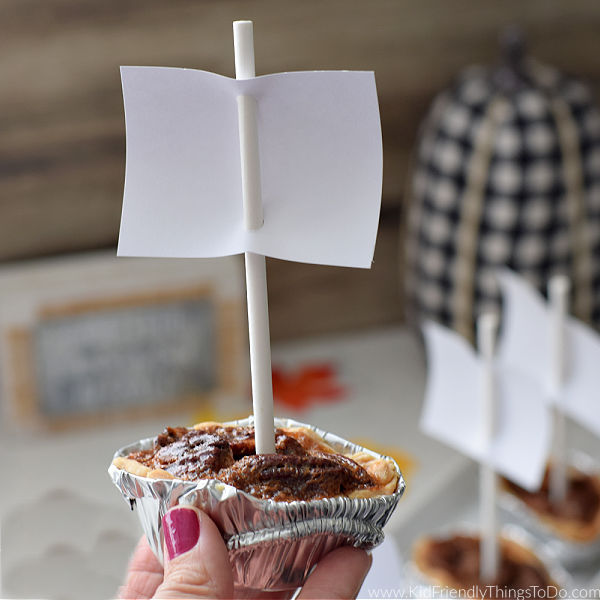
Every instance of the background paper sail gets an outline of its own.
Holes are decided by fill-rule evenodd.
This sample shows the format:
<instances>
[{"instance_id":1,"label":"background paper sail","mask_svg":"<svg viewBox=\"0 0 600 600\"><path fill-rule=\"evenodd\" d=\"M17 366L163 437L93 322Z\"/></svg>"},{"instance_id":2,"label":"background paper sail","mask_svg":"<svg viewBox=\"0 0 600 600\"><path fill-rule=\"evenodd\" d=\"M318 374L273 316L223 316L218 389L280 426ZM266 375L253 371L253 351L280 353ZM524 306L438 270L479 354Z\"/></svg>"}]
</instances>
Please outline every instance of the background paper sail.
<instances>
[{"instance_id":1,"label":"background paper sail","mask_svg":"<svg viewBox=\"0 0 600 600\"><path fill-rule=\"evenodd\" d=\"M565 349L566 361L564 378L558 393L550 394L550 381L551 315L548 305L540 294L522 278L507 269L498 274L504 301L503 325L499 345L499 361L505 365L517 367L532 375L545 394L546 401L556 403L559 409L600 437L600 335L571 316L565 319Z\"/></svg>"},{"instance_id":2,"label":"background paper sail","mask_svg":"<svg viewBox=\"0 0 600 600\"><path fill-rule=\"evenodd\" d=\"M237 80L198 70L152 67L121 67L127 136L126 179L118 254L124 256L211 257L250 252L293 261L367 268L371 266L381 203L382 151L380 120L373 72L332 71L283 73L242 80ZM244 229L237 96L250 94L256 101L264 226L255 230Z\"/></svg>"},{"instance_id":3,"label":"background paper sail","mask_svg":"<svg viewBox=\"0 0 600 600\"><path fill-rule=\"evenodd\" d=\"M432 322L427 322L424 327L428 359L428 380L421 426L426 433L478 461L487 463L499 473L509 478L527 489L534 490L541 484L550 440L550 419L538 386L534 381L516 370L506 369L497 370L497 410L495 435L491 444L487 444L484 429L484 411L481 388L482 363L472 348L460 335Z\"/></svg>"}]
</instances>

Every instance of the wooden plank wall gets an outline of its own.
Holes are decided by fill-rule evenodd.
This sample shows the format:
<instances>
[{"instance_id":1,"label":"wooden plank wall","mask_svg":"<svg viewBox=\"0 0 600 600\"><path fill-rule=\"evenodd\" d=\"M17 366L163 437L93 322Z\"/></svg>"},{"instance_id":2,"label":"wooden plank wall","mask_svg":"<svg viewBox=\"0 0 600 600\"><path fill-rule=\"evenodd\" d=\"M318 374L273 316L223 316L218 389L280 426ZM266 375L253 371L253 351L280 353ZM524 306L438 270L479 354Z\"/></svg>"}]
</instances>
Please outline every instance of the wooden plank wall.
<instances>
[{"instance_id":1,"label":"wooden plank wall","mask_svg":"<svg viewBox=\"0 0 600 600\"><path fill-rule=\"evenodd\" d=\"M376 71L384 136L384 202L374 269L363 271L269 261L268 268L273 339L398 322L402 319L400 236L403 192L409 160L419 124L434 94L445 86L464 65L496 61L499 28L515 22L523 26L536 57L583 78L600 91L600 3L596 0L305 0L301 2L278 0L1 0L0 15L0 260L5 261L111 246L117 239L124 168L124 129L118 67L121 63L197 67L233 76L231 21L241 17L255 20L257 73L310 69L372 69Z\"/></svg>"}]
</instances>

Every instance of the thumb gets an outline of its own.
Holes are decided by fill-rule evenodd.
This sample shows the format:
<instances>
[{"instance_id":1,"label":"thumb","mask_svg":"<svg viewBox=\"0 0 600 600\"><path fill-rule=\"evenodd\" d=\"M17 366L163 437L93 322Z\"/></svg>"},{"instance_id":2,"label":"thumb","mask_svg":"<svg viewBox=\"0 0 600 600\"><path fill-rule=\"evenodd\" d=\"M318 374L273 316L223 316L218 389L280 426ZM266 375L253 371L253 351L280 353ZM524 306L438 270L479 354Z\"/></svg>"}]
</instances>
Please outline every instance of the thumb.
<instances>
[{"instance_id":1,"label":"thumb","mask_svg":"<svg viewBox=\"0 0 600 600\"><path fill-rule=\"evenodd\" d=\"M154 599L214 599L233 598L233 578L226 547L216 526L206 514L192 506L178 506L171 509L163 518L163 526L165 546L164 582L157 588Z\"/></svg>"}]
</instances>

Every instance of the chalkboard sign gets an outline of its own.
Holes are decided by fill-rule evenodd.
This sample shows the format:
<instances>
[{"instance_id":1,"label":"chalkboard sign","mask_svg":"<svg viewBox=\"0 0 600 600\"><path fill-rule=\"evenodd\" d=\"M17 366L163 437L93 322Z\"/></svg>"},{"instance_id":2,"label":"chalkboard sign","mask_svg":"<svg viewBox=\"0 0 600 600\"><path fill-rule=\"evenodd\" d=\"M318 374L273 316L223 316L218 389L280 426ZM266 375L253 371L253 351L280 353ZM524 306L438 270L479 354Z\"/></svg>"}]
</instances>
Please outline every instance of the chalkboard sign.
<instances>
[{"instance_id":1,"label":"chalkboard sign","mask_svg":"<svg viewBox=\"0 0 600 600\"><path fill-rule=\"evenodd\" d=\"M217 385L217 360L215 307L208 299L194 299L153 305L94 311L45 319L36 325L32 333L32 342L37 373L36 382L39 409L42 414L51 418L103 412L113 408L122 409L133 406L152 406L166 401L205 394Z\"/></svg>"},{"instance_id":2,"label":"chalkboard sign","mask_svg":"<svg viewBox=\"0 0 600 600\"><path fill-rule=\"evenodd\" d=\"M170 259L118 259L110 251L28 262L0 269L0 431L9 430L14 426L64 428L131 418L156 417L174 411L207 411L220 414L221 409L238 414L238 405L245 405L248 380L246 328L242 263L238 256L198 261Z\"/></svg>"}]
</instances>

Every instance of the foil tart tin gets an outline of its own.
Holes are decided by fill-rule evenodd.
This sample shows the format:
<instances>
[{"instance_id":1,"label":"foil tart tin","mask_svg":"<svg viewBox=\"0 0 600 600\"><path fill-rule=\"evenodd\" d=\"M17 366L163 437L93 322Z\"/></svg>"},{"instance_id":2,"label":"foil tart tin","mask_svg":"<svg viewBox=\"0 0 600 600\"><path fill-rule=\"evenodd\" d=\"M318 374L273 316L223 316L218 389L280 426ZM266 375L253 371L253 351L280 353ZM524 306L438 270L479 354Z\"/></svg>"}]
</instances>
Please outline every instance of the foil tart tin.
<instances>
[{"instance_id":1,"label":"foil tart tin","mask_svg":"<svg viewBox=\"0 0 600 600\"><path fill-rule=\"evenodd\" d=\"M572 578L562 565L555 553L545 547L542 542L519 525L510 524L500 527L500 536L516 543L532 551L544 565L552 580L562 592L550 597L562 598L569 597L573 584ZM432 587L439 585L430 579L417 566L414 561L410 560L405 564L404 573L405 579L404 598L453 598L464 597L475 598L472 594L459 596L457 590L438 588L432 593ZM436 533L426 533L423 537L445 538L454 535L479 535L479 529L472 524L457 524L443 529ZM504 597L518 597L509 595L508 590Z\"/></svg>"},{"instance_id":2,"label":"foil tart tin","mask_svg":"<svg viewBox=\"0 0 600 600\"><path fill-rule=\"evenodd\" d=\"M173 506L179 504L194 505L206 512L219 527L228 548L236 586L261 590L289 590L301 586L315 564L328 552L341 545L350 545L365 549L372 549L384 540L383 527L389 519L405 489L405 484L400 469L393 459L376 453L316 427L289 419L275 418L276 427L305 427L313 430L338 453L349 455L362 451L372 456L392 460L399 478L397 491L391 495L353 499L343 496L310 501L279 502L259 499L219 481L212 479L191 482L178 480L145 478L131 474L111 464L108 471L111 478L131 507L136 509L144 531L152 549L162 564L163 560L162 516ZM156 438L148 438L119 449L114 458L136 451L151 448ZM222 424L231 426L253 426L253 417Z\"/></svg>"},{"instance_id":3,"label":"foil tart tin","mask_svg":"<svg viewBox=\"0 0 600 600\"><path fill-rule=\"evenodd\" d=\"M571 541L558 536L555 531L545 523L518 497L504 489L499 495L499 506L517 523L541 540L548 549L555 554L564 566L570 569L580 570L597 563L600 558L600 536L588 542ZM581 452L571 451L568 457L569 465L582 473L600 475L600 466L589 456Z\"/></svg>"}]
</instances>

